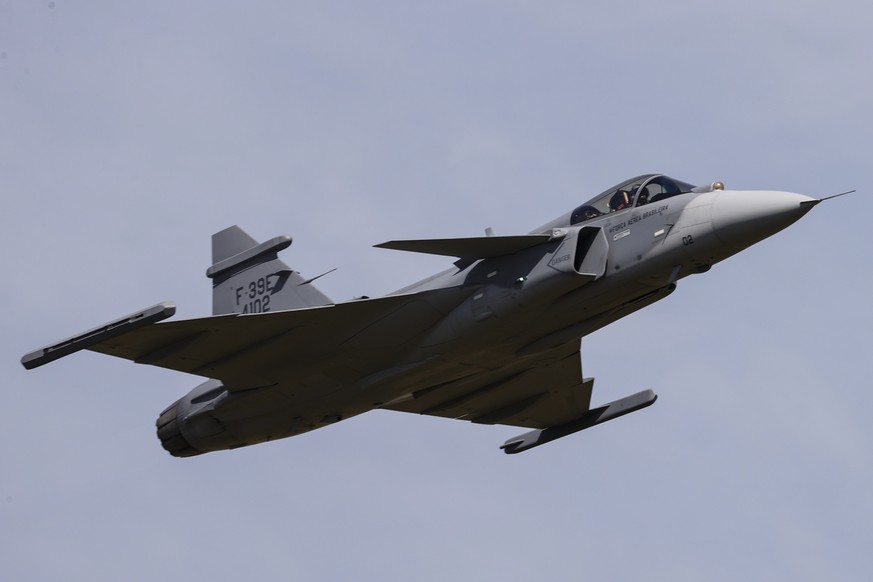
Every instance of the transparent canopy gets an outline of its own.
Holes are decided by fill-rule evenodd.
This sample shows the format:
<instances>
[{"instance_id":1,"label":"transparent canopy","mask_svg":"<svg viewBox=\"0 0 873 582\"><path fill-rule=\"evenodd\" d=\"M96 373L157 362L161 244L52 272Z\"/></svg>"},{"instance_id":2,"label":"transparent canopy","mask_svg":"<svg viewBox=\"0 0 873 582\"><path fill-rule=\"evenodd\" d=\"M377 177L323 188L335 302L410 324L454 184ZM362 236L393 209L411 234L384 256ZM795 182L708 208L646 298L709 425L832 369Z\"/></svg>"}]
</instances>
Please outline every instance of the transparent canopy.
<instances>
[{"instance_id":1,"label":"transparent canopy","mask_svg":"<svg viewBox=\"0 0 873 582\"><path fill-rule=\"evenodd\" d=\"M609 213L636 206L641 206L659 201L680 194L691 192L695 186L660 174L648 174L633 178L607 190L574 210L571 215L571 224L587 221Z\"/></svg>"}]
</instances>

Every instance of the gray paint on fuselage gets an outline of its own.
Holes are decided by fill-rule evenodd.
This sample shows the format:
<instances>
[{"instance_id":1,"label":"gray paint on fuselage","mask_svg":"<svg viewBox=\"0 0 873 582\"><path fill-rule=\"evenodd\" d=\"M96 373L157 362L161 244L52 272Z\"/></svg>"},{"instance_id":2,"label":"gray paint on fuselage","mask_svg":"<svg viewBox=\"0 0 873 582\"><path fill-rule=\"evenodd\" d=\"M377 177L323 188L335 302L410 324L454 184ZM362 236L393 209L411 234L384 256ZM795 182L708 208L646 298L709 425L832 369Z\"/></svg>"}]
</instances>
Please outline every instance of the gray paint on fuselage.
<instances>
[{"instance_id":1,"label":"gray paint on fuselage","mask_svg":"<svg viewBox=\"0 0 873 582\"><path fill-rule=\"evenodd\" d=\"M781 230L808 212L819 200L785 192L733 192L670 182L663 176L638 177L608 191L534 231L535 236L389 241L385 247L460 257L454 266L387 296L333 304L274 254L291 243L287 236L259 244L246 234L242 244L218 245L217 263L208 271L217 281L217 311L237 314L145 326L135 323L147 310L24 356L22 363L32 368L83 348L215 379L202 384L159 415L158 434L167 450L180 457L297 435L377 407L484 422L543 428L570 421L568 412L579 417L573 427L592 426L588 406L592 382L582 376L578 339L672 294L678 280L698 272ZM609 208L640 198L650 203L610 212ZM242 232L234 226L216 235L220 242ZM660 193L645 190L660 179ZM573 217L595 216L573 224Z\"/></svg>"}]
</instances>

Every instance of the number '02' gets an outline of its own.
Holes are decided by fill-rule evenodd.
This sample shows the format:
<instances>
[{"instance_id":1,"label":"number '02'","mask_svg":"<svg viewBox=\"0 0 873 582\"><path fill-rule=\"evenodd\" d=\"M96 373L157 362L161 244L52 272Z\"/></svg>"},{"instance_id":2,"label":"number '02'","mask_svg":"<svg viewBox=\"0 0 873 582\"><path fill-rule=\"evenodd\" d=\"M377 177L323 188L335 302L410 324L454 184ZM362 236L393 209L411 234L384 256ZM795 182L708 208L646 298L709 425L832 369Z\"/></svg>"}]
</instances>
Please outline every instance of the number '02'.
<instances>
[{"instance_id":1,"label":"number '02'","mask_svg":"<svg viewBox=\"0 0 873 582\"><path fill-rule=\"evenodd\" d=\"M688 235L683 237L682 238L682 242L684 246L688 246L695 243L692 235Z\"/></svg>"}]
</instances>

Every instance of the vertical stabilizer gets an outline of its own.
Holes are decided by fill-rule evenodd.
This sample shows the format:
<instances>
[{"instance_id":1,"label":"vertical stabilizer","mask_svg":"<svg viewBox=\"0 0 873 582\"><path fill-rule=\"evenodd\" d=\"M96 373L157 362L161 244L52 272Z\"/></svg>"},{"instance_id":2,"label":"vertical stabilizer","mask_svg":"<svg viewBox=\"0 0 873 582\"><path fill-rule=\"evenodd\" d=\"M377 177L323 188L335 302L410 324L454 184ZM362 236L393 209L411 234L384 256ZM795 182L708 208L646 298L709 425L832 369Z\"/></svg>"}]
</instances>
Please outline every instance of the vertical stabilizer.
<instances>
[{"instance_id":1,"label":"vertical stabilizer","mask_svg":"<svg viewBox=\"0 0 873 582\"><path fill-rule=\"evenodd\" d=\"M239 227L235 225L212 235L212 254L213 264L207 271L207 276L213 280L213 315L239 313L244 314L304 308L332 304L331 300L298 273L290 268L278 258L278 252L290 246L292 238L281 235L260 244Z\"/></svg>"},{"instance_id":2,"label":"vertical stabilizer","mask_svg":"<svg viewBox=\"0 0 873 582\"><path fill-rule=\"evenodd\" d=\"M214 265L220 262L257 246L259 243L239 227L234 225L212 235L212 259Z\"/></svg>"}]
</instances>

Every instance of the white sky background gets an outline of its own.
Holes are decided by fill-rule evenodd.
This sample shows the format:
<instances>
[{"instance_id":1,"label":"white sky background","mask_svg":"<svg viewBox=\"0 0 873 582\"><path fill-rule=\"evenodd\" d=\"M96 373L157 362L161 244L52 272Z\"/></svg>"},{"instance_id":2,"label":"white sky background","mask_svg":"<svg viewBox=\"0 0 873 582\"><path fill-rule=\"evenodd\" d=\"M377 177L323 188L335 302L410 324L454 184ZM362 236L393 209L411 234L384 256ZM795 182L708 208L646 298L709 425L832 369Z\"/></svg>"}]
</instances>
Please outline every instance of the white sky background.
<instances>
[{"instance_id":1,"label":"white sky background","mask_svg":"<svg viewBox=\"0 0 873 582\"><path fill-rule=\"evenodd\" d=\"M869 372L873 119L873 11L866 2L603 3L549 2L281 2L0 2L0 258L4 267L0 444L0 572L8 580L300 579L535 580L547 579L746 580L863 580L873 566L873 436ZM85 352L28 373L18 359L32 349L162 300L176 300L179 320L211 313L209 235L236 222L260 240L287 233L296 241L281 257L308 276L339 267L318 284L333 299L384 294L446 267L448 260L370 248L392 238L478 235L489 225L501 234L526 233L624 178L657 171L698 184L723 179L731 188L780 189L821 196L857 187L859 193L825 203L789 229L701 275L683 280L672 297L589 337L582 348L585 373L596 377L595 404L653 387L661 398L649 409L520 455L506 456L497 447L520 430L376 411L304 436L180 461L162 451L152 425L161 409L198 384L200 379Z\"/></svg>"}]
</instances>

